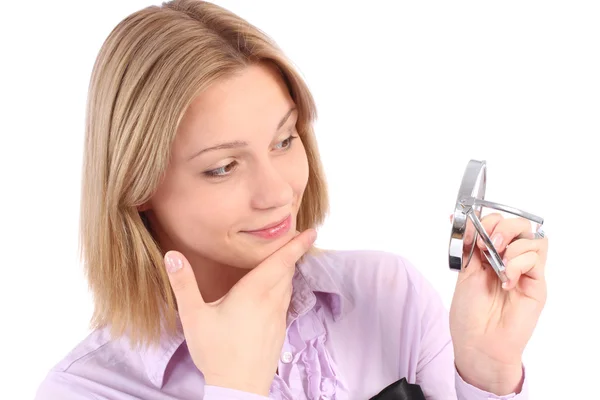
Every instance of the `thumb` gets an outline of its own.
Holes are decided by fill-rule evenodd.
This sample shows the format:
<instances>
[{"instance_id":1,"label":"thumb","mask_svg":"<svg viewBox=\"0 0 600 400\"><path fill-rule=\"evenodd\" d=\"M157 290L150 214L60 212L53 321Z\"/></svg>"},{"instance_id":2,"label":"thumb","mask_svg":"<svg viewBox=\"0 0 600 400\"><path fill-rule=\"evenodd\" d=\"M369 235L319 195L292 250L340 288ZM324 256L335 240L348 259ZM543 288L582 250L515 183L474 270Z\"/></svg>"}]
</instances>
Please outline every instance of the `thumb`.
<instances>
[{"instance_id":1,"label":"thumb","mask_svg":"<svg viewBox=\"0 0 600 400\"><path fill-rule=\"evenodd\" d=\"M196 315L196 312L205 305L204 301L198 288L194 273L187 259L180 253L176 251L170 251L165 254L164 260L170 283L174 293L176 300L180 317L183 321L187 315Z\"/></svg>"}]
</instances>

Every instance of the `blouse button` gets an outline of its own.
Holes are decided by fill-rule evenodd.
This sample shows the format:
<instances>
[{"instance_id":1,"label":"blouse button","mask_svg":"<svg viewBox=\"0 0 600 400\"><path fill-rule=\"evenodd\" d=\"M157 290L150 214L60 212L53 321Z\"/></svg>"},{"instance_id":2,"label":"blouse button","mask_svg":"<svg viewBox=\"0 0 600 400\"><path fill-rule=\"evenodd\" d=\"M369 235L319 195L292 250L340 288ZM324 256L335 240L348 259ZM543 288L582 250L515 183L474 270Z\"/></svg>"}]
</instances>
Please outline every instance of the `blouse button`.
<instances>
[{"instance_id":1,"label":"blouse button","mask_svg":"<svg viewBox=\"0 0 600 400\"><path fill-rule=\"evenodd\" d=\"M281 361L286 364L290 363L292 361L293 357L292 353L288 351L284 352L283 352L281 357Z\"/></svg>"}]
</instances>

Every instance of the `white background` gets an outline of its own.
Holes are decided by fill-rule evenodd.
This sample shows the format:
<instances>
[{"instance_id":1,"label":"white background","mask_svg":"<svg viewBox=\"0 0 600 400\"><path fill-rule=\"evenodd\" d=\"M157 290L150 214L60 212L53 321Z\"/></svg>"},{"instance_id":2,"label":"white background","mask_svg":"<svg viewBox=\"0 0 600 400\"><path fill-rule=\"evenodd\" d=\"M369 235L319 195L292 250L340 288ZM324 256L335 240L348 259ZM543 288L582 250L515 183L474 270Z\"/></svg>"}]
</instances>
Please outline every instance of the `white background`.
<instances>
[{"instance_id":1,"label":"white background","mask_svg":"<svg viewBox=\"0 0 600 400\"><path fill-rule=\"evenodd\" d=\"M329 248L371 248L403 253L433 282L449 307L456 275L447 268L448 222L462 174L469 159L486 159L489 165L487 198L544 216L551 245L547 269L549 300L524 356L533 399L599 398L600 323L600 265L597 240L600 162L600 13L596 2L565 1L513 2L330 2L305 0L296 2L218 1L273 36L298 66L315 95L320 115L316 130L331 190L331 215L319 233L318 245ZM109 0L98 2L2 1L0 97L1 253L3 257L0 386L3 399L30 399L48 370L85 336L92 305L77 257L77 235L80 169L86 95L90 72L100 46L112 28L129 13L158 2Z\"/></svg>"}]
</instances>

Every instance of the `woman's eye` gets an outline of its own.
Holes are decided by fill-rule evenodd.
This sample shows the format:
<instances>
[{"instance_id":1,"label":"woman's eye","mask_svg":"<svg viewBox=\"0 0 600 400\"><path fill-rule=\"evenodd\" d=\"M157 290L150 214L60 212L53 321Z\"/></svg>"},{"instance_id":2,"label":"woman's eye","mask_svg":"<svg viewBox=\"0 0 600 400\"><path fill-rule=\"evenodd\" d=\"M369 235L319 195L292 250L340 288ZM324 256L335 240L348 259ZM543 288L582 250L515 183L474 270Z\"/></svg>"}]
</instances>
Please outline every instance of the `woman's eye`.
<instances>
[{"instance_id":1,"label":"woman's eye","mask_svg":"<svg viewBox=\"0 0 600 400\"><path fill-rule=\"evenodd\" d=\"M232 162L222 167L217 168L209 171L204 172L205 175L209 177L220 177L225 176L229 174L234 170L236 163L235 161Z\"/></svg>"},{"instance_id":2,"label":"woman's eye","mask_svg":"<svg viewBox=\"0 0 600 400\"><path fill-rule=\"evenodd\" d=\"M297 138L296 136L291 135L285 139L277 144L276 147L279 150L285 150L291 147L292 143L293 140Z\"/></svg>"},{"instance_id":3,"label":"woman's eye","mask_svg":"<svg viewBox=\"0 0 600 400\"><path fill-rule=\"evenodd\" d=\"M237 165L237 161L232 161L232 162L224 166L211 170L203 172L205 176L214 178L223 177L228 175L234 170ZM297 138L297 136L290 135L290 136L280 142L275 146L276 150L280 150L284 151L289 149L292 145L293 140Z\"/></svg>"}]
</instances>

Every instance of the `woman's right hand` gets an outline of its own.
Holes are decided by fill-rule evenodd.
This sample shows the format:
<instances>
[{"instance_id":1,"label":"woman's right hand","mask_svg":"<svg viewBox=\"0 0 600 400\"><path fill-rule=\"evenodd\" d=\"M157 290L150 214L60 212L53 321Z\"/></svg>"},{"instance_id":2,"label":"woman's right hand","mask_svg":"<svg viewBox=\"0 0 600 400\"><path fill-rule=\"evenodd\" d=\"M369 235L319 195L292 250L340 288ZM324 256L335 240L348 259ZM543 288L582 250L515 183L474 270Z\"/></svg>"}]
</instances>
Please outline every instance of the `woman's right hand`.
<instances>
[{"instance_id":1,"label":"woman's right hand","mask_svg":"<svg viewBox=\"0 0 600 400\"><path fill-rule=\"evenodd\" d=\"M225 296L213 303L205 303L201 295L192 269L186 258L180 252L172 251L165 253L165 261L171 285L175 295L180 319L191 356L196 366L203 374L207 385L224 387L267 396L276 370L286 331L286 316L292 293L292 280L297 260L304 255L315 241L316 233L312 228L298 235L239 280Z\"/></svg>"}]
</instances>

